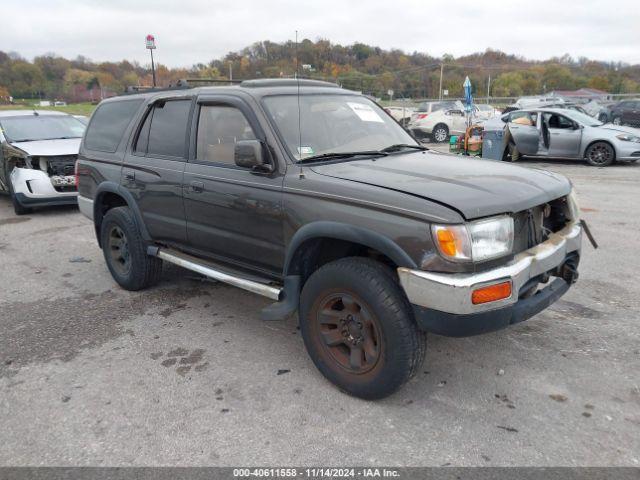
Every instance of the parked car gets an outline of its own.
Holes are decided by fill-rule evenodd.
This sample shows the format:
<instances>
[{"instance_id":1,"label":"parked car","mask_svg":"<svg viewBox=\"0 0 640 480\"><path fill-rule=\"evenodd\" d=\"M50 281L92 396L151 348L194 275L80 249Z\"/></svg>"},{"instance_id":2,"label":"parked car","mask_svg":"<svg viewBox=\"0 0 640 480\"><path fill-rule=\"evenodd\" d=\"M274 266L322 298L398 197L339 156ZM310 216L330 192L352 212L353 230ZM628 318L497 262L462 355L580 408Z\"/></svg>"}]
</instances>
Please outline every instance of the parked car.
<instances>
[{"instance_id":1,"label":"parked car","mask_svg":"<svg viewBox=\"0 0 640 480\"><path fill-rule=\"evenodd\" d=\"M635 127L640 127L640 100L625 100L616 104L610 108L610 121L615 125L629 125Z\"/></svg>"},{"instance_id":2,"label":"parked car","mask_svg":"<svg viewBox=\"0 0 640 480\"><path fill-rule=\"evenodd\" d=\"M407 126L410 120L412 115L417 109L413 107L395 106L388 106L383 109L388 113L397 121L403 126Z\"/></svg>"},{"instance_id":3,"label":"parked car","mask_svg":"<svg viewBox=\"0 0 640 480\"><path fill-rule=\"evenodd\" d=\"M459 101L432 101L428 102L424 102L419 105L416 111L412 113L410 122L414 122L417 120L425 118L430 114L442 110L446 110L455 109L464 110L464 105Z\"/></svg>"},{"instance_id":4,"label":"parked car","mask_svg":"<svg viewBox=\"0 0 640 480\"><path fill-rule=\"evenodd\" d=\"M488 104L473 104L474 108L475 116L479 119L484 120L488 120L497 116L499 116L503 113L500 110Z\"/></svg>"},{"instance_id":5,"label":"parked car","mask_svg":"<svg viewBox=\"0 0 640 480\"><path fill-rule=\"evenodd\" d=\"M511 112L502 117L507 124L509 134L505 135L506 148L504 155L506 160L516 160L521 156L536 156L540 157L584 159L592 166L607 166L614 162L636 162L640 157L640 130L632 128L602 123L590 116L570 109L541 108L543 109L522 110Z\"/></svg>"},{"instance_id":6,"label":"parked car","mask_svg":"<svg viewBox=\"0 0 640 480\"><path fill-rule=\"evenodd\" d=\"M73 115L74 117L75 118L86 126L88 124L89 118L88 116L82 115Z\"/></svg>"},{"instance_id":7,"label":"parked car","mask_svg":"<svg viewBox=\"0 0 640 480\"><path fill-rule=\"evenodd\" d=\"M418 115L415 120L412 119L408 126L409 130L413 133L416 138L425 138L430 137L433 142L440 143L447 141L450 135L459 135L465 133L467 126L467 118L463 109L457 108L452 109L438 110L426 115Z\"/></svg>"},{"instance_id":8,"label":"parked car","mask_svg":"<svg viewBox=\"0 0 640 480\"><path fill-rule=\"evenodd\" d=\"M69 204L77 204L77 195L74 172L74 168L81 138L86 126L71 115L53 111L7 110L0 112L0 191L10 194L15 213L19 215L29 213L33 207Z\"/></svg>"},{"instance_id":9,"label":"parked car","mask_svg":"<svg viewBox=\"0 0 640 480\"><path fill-rule=\"evenodd\" d=\"M426 331L453 336L473 335L503 328L535 315L563 295L576 280L583 232L571 183L563 176L502 163L449 156L423 148L373 101L329 83L310 80L246 80L238 85L150 92L105 99L93 114L81 145L77 168L80 210L92 221L109 270L121 288L140 290L159 281L163 262L169 262L273 300L262 312L263 320L281 320L297 310L302 336L310 357L322 374L344 391L366 399L382 398L394 392L419 370L425 354Z\"/></svg>"}]
</instances>

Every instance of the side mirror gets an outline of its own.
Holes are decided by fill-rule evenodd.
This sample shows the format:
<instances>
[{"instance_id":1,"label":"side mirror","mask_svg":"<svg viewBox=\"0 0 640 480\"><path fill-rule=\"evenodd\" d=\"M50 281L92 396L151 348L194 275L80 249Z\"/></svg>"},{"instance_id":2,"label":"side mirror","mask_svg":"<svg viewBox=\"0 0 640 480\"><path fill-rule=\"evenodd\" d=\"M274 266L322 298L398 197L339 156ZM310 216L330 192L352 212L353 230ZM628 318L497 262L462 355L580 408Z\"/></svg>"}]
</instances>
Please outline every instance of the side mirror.
<instances>
[{"instance_id":1,"label":"side mirror","mask_svg":"<svg viewBox=\"0 0 640 480\"><path fill-rule=\"evenodd\" d=\"M236 165L245 168L258 171L271 172L273 168L272 168L271 164L265 162L263 143L258 140L240 140L235 143L234 154L234 161Z\"/></svg>"}]
</instances>

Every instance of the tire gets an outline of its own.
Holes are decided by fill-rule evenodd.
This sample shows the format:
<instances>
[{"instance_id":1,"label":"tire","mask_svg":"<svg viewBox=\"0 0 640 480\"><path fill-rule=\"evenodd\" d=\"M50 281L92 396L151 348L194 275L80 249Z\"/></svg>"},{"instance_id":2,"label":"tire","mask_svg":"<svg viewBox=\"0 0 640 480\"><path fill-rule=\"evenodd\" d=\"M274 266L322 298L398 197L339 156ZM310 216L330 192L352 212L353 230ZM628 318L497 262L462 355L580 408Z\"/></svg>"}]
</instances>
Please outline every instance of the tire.
<instances>
[{"instance_id":1,"label":"tire","mask_svg":"<svg viewBox=\"0 0 640 480\"><path fill-rule=\"evenodd\" d=\"M299 311L301 332L308 352L315 365L325 377L343 391L357 397L370 400L383 398L395 392L414 375L423 362L426 349L426 334L418 329L414 319L412 309L391 270L382 264L371 259L356 257L348 257L324 265L311 275L305 284L302 292Z\"/></svg>"},{"instance_id":2,"label":"tire","mask_svg":"<svg viewBox=\"0 0 640 480\"><path fill-rule=\"evenodd\" d=\"M105 260L109 270L114 279L122 288L132 291L137 291L156 284L160 279L162 268L162 260L147 255L145 243L141 236L132 213L128 207L117 207L108 211L103 219L101 227L101 243Z\"/></svg>"},{"instance_id":3,"label":"tire","mask_svg":"<svg viewBox=\"0 0 640 480\"><path fill-rule=\"evenodd\" d=\"M13 206L14 212L17 216L25 215L30 213L34 210L32 208L26 207L19 203L14 191L10 176L10 172L7 174L5 170L5 177L7 181L7 187L8 187L11 200Z\"/></svg>"},{"instance_id":4,"label":"tire","mask_svg":"<svg viewBox=\"0 0 640 480\"><path fill-rule=\"evenodd\" d=\"M612 121L613 124L618 126L622 125L622 122L620 117L614 117Z\"/></svg>"},{"instance_id":5,"label":"tire","mask_svg":"<svg viewBox=\"0 0 640 480\"><path fill-rule=\"evenodd\" d=\"M585 156L586 161L589 165L599 167L604 167L612 164L615 160L615 152L613 148L609 143L603 142L595 142L586 149Z\"/></svg>"},{"instance_id":6,"label":"tire","mask_svg":"<svg viewBox=\"0 0 640 480\"><path fill-rule=\"evenodd\" d=\"M446 141L449 136L449 131L448 127L444 124L438 124L433 128L431 136L435 143L442 143L446 142Z\"/></svg>"},{"instance_id":7,"label":"tire","mask_svg":"<svg viewBox=\"0 0 640 480\"><path fill-rule=\"evenodd\" d=\"M604 114L600 114L598 118L599 121L605 124L608 123L608 117L607 115L603 113Z\"/></svg>"}]
</instances>

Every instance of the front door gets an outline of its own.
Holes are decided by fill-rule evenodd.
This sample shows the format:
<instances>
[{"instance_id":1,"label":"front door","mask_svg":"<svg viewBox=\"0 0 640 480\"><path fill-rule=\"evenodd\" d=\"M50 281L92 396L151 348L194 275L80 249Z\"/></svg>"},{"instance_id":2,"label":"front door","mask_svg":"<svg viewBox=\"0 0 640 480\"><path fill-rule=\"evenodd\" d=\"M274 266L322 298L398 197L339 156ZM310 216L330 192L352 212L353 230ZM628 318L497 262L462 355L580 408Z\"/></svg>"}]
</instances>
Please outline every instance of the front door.
<instances>
[{"instance_id":1,"label":"front door","mask_svg":"<svg viewBox=\"0 0 640 480\"><path fill-rule=\"evenodd\" d=\"M236 141L256 139L266 142L263 132L252 110L239 98L228 96L217 96L200 99L192 128L196 134L192 144L192 153L184 174L184 196L189 246L212 257L251 268L257 266L259 270L271 273L281 273L284 256L284 246L282 216L282 192L283 172L279 171L277 163L273 173L261 173L237 166L234 160L234 149Z\"/></svg>"},{"instance_id":2,"label":"front door","mask_svg":"<svg viewBox=\"0 0 640 480\"><path fill-rule=\"evenodd\" d=\"M132 193L140 210L144 222L152 238L157 241L184 244L186 240L186 225L182 193L183 174L186 162L189 118L193 102L192 98L160 99L150 105L136 133L132 149L127 153L122 171L122 185Z\"/></svg>"},{"instance_id":3,"label":"front door","mask_svg":"<svg viewBox=\"0 0 640 480\"><path fill-rule=\"evenodd\" d=\"M574 158L579 156L582 137L582 129L573 121L566 116L554 113L544 113L543 118L549 130L549 157L567 157Z\"/></svg>"}]
</instances>

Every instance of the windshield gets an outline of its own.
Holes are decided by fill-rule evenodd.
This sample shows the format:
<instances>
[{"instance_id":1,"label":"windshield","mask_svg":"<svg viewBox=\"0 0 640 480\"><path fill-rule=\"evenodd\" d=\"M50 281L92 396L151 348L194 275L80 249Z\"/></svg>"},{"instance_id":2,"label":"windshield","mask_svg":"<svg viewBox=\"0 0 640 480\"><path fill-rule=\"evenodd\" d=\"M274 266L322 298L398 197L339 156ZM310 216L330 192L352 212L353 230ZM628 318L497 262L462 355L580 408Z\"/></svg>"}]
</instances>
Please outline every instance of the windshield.
<instances>
[{"instance_id":1,"label":"windshield","mask_svg":"<svg viewBox=\"0 0 640 480\"><path fill-rule=\"evenodd\" d=\"M370 151L376 151L398 144L418 145L414 139L396 122L374 103L362 96L351 95L315 94L299 96L300 120L298 114L298 97L294 95L282 95L265 97L264 102L267 112L292 156L297 160L327 154Z\"/></svg>"},{"instance_id":2,"label":"windshield","mask_svg":"<svg viewBox=\"0 0 640 480\"><path fill-rule=\"evenodd\" d=\"M603 125L603 123L588 115L584 113L574 110L568 109L562 113L566 115L566 116L576 121L581 124L594 127Z\"/></svg>"},{"instance_id":3,"label":"windshield","mask_svg":"<svg viewBox=\"0 0 640 480\"><path fill-rule=\"evenodd\" d=\"M9 117L0 119L0 126L8 141L13 142L18 142L66 138L81 138L86 127L78 120L72 116L60 115L26 115L24 116Z\"/></svg>"}]
</instances>

